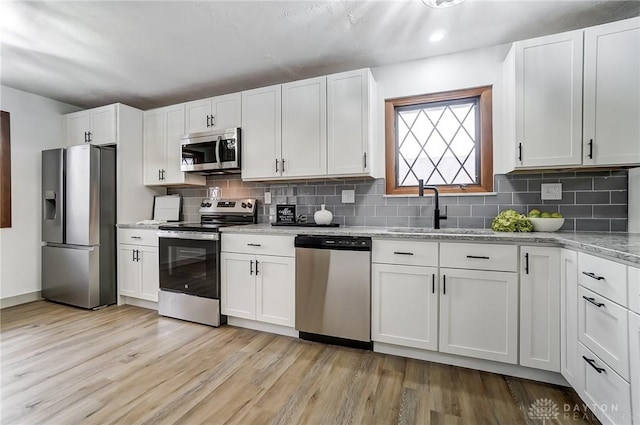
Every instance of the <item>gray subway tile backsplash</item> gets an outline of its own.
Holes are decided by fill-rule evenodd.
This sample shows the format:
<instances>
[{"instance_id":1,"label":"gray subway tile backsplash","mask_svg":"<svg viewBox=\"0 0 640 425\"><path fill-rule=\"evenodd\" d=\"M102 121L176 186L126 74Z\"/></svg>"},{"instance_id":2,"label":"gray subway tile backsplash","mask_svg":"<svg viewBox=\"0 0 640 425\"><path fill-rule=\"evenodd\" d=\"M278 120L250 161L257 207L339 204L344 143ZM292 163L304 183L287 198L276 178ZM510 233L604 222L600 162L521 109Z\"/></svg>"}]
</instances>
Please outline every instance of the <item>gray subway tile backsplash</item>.
<instances>
[{"instance_id":1,"label":"gray subway tile backsplash","mask_svg":"<svg viewBox=\"0 0 640 425\"><path fill-rule=\"evenodd\" d=\"M591 231L625 231L627 227L627 188L628 182L626 170L592 172L532 173L494 176L496 194L484 195L440 196L440 209L443 214L446 205L448 219L441 222L442 228L490 228L493 217L501 211L510 208L523 213L535 208L545 211L562 213L565 218L564 230ZM280 203L297 204L297 213L307 215L310 219L323 203L334 213L334 221L343 225L358 226L421 227L433 227L433 197L430 191L425 191L425 197L409 196L385 196L385 180L311 180L292 182L243 182L238 175L207 177L207 186L221 186L223 197L254 197L259 200L258 222L267 223L275 217L275 204ZM199 221L198 207L201 201L207 194L206 188L169 188L167 192L183 195L183 220ZM555 201L540 199L540 187L541 183L562 183L563 199ZM355 204L342 204L342 190L355 190ZM265 191L270 191L272 195L272 205L262 205Z\"/></svg>"}]
</instances>

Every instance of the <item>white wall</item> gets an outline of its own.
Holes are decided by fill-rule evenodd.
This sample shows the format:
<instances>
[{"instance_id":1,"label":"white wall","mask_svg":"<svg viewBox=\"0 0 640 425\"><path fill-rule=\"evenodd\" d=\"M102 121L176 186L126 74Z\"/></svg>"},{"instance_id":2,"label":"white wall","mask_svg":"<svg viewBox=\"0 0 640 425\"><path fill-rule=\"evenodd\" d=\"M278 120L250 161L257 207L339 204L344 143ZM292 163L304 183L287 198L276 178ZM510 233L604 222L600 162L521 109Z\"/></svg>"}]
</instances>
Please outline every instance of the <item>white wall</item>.
<instances>
[{"instance_id":1,"label":"white wall","mask_svg":"<svg viewBox=\"0 0 640 425\"><path fill-rule=\"evenodd\" d=\"M79 110L80 108L0 85L0 108L10 113L12 190L12 228L0 229L0 300L23 295L38 295L41 289L41 206L40 202L41 180L41 150L63 146L63 127L62 114ZM6 301L3 307L12 303Z\"/></svg>"},{"instance_id":2,"label":"white wall","mask_svg":"<svg viewBox=\"0 0 640 425\"><path fill-rule=\"evenodd\" d=\"M510 45L501 45L476 50L373 68L372 73L377 83L378 100L377 125L376 132L379 144L384 147L385 129L384 102L387 99L491 85L493 86L493 128L494 150L494 170L500 170L503 159L500 149L503 132L502 124L503 104L502 69L504 60L508 52Z\"/></svg>"}]
</instances>

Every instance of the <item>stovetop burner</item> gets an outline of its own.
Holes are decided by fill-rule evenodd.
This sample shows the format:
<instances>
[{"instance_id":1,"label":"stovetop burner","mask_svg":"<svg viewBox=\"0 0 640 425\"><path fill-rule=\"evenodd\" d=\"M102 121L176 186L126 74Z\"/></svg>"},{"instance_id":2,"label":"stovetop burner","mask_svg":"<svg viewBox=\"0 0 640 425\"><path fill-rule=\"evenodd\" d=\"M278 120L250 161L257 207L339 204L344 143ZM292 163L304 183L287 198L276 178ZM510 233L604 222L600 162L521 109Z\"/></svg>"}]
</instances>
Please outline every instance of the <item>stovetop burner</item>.
<instances>
[{"instance_id":1,"label":"stovetop burner","mask_svg":"<svg viewBox=\"0 0 640 425\"><path fill-rule=\"evenodd\" d=\"M207 213L202 215L200 222L192 222L172 224L168 224L159 226L159 230L167 230L191 232L219 232L220 228L229 226L255 224L257 221L257 208L255 199L219 199L214 201L206 199L203 203L209 205L200 209L200 213Z\"/></svg>"}]
</instances>

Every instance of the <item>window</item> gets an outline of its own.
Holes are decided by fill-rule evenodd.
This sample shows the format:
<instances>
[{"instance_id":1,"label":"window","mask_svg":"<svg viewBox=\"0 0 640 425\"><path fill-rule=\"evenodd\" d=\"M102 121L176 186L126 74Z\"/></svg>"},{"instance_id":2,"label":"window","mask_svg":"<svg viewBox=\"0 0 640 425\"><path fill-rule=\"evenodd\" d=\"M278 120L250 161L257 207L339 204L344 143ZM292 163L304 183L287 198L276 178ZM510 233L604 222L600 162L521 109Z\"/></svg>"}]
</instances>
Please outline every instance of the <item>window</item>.
<instances>
[{"instance_id":1,"label":"window","mask_svg":"<svg viewBox=\"0 0 640 425\"><path fill-rule=\"evenodd\" d=\"M385 105L386 135L386 194L417 194L418 180L422 179L425 185L437 186L442 193L458 193L491 192L493 188L492 149L492 88L489 86L469 89L386 100Z\"/></svg>"}]
</instances>

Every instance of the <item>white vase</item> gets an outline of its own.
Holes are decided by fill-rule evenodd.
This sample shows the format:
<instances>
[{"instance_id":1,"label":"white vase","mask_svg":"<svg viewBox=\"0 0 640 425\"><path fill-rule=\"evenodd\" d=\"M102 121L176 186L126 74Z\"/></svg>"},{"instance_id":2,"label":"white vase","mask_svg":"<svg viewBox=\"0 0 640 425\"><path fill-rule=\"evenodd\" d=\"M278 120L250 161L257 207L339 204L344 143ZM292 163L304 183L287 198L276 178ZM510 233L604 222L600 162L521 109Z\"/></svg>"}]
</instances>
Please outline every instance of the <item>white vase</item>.
<instances>
[{"instance_id":1,"label":"white vase","mask_svg":"<svg viewBox=\"0 0 640 425\"><path fill-rule=\"evenodd\" d=\"M323 225L328 225L332 222L333 215L331 211L325 209L325 204L321 205L321 210L316 211L314 214L314 220L316 224Z\"/></svg>"}]
</instances>

